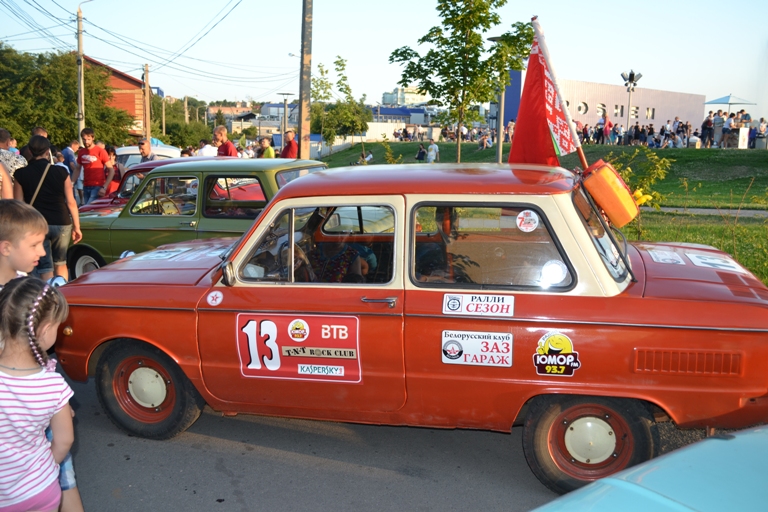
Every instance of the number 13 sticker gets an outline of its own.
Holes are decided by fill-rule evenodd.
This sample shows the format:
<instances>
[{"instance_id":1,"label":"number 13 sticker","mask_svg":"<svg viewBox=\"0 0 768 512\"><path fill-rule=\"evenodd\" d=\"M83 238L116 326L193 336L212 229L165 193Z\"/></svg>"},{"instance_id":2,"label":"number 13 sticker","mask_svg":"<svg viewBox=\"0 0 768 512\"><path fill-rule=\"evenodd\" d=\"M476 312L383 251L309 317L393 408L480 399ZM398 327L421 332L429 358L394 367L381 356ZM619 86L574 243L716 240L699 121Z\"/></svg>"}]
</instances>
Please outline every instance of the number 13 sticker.
<instances>
[{"instance_id":1,"label":"number 13 sticker","mask_svg":"<svg viewBox=\"0 0 768 512\"><path fill-rule=\"evenodd\" d=\"M303 315L301 319L290 315L273 314L268 316L242 313L237 315L237 347L241 372L244 377L277 379L346 382L361 382L361 368L359 354L358 319L353 316L337 316Z\"/></svg>"}]
</instances>

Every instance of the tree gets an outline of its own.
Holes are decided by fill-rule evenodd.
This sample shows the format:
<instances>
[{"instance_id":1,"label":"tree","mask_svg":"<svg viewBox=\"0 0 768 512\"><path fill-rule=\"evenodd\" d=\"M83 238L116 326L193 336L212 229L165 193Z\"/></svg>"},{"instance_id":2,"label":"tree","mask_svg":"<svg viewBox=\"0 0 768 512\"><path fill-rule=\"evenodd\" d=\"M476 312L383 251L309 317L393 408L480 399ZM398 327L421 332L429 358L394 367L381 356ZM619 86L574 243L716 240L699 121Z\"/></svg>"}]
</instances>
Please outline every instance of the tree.
<instances>
[{"instance_id":1,"label":"tree","mask_svg":"<svg viewBox=\"0 0 768 512\"><path fill-rule=\"evenodd\" d=\"M500 16L494 11L506 4L508 0L438 0L437 9L442 20L441 25L433 27L418 41L418 45L426 45L430 47L423 56L408 46L397 49L390 55L389 62L405 65L398 85L405 87L415 84L421 93L427 93L449 108L451 117L456 119L459 129L463 126L469 107L474 103L491 101L501 87L509 84L508 69L523 70L523 59L529 55L533 37L533 30L529 23L518 22L512 25L512 30L503 34L486 52L485 43L486 33L501 22ZM461 137L457 137L457 161L461 162Z\"/></svg>"},{"instance_id":2,"label":"tree","mask_svg":"<svg viewBox=\"0 0 768 512\"><path fill-rule=\"evenodd\" d=\"M327 103L331 98L333 88L327 72L321 63L318 67L318 76L312 79L312 95L315 100L311 108L311 129L316 133L321 133L324 140L332 145L335 140L336 136L352 136L368 131L368 122L373 120L372 112L365 105L365 95L359 100L355 100L346 74L346 60L338 56L334 64L335 71L337 76L336 88L343 98L331 104Z\"/></svg>"},{"instance_id":3,"label":"tree","mask_svg":"<svg viewBox=\"0 0 768 512\"><path fill-rule=\"evenodd\" d=\"M9 130L18 141L20 146L27 142L31 129L36 126L43 126L48 130L50 139L56 146L63 147L78 136L77 111L77 70L74 53L55 53L33 54L21 53L0 42L0 125ZM108 69L96 66L86 65L84 71L86 125L94 129L98 138L112 144L123 144L128 137L128 131L134 120L126 111L107 106L112 98Z\"/></svg>"},{"instance_id":4,"label":"tree","mask_svg":"<svg viewBox=\"0 0 768 512\"><path fill-rule=\"evenodd\" d=\"M226 120L223 113L221 109L219 109L216 114L215 117L215 126L221 126L226 125Z\"/></svg>"},{"instance_id":5,"label":"tree","mask_svg":"<svg viewBox=\"0 0 768 512\"><path fill-rule=\"evenodd\" d=\"M329 71L325 69L324 65L320 62L316 75L312 76L311 81L311 96L313 100L310 106L310 133L320 133L326 143L330 142L332 148L337 133L330 126L326 132L327 104L332 98L332 84L328 77Z\"/></svg>"}]
</instances>

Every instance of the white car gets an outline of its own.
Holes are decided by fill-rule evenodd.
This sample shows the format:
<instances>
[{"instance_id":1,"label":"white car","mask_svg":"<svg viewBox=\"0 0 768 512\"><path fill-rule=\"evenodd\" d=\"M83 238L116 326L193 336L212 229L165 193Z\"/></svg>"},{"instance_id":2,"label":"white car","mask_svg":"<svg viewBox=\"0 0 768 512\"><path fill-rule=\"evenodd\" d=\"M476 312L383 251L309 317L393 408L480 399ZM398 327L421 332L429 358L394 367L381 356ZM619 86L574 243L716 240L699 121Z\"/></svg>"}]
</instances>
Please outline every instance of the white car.
<instances>
[{"instance_id":1,"label":"white car","mask_svg":"<svg viewBox=\"0 0 768 512\"><path fill-rule=\"evenodd\" d=\"M117 157L116 161L121 174L134 165L140 163L141 159L141 155L139 151L139 146L132 146L116 147L116 153ZM152 145L152 151L158 159L162 159L177 158L181 156L180 149L176 147L167 145Z\"/></svg>"}]
</instances>

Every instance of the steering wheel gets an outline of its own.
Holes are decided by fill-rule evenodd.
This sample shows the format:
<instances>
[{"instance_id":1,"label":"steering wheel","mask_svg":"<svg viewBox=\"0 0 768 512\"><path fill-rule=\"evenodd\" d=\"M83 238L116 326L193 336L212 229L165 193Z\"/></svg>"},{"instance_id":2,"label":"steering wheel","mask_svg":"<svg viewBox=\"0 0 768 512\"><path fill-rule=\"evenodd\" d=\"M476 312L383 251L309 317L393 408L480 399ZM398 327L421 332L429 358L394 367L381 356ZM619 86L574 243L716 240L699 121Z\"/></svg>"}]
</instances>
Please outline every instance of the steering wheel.
<instances>
[{"instance_id":1,"label":"steering wheel","mask_svg":"<svg viewBox=\"0 0 768 512\"><path fill-rule=\"evenodd\" d=\"M181 211L176 203L167 197L158 197L157 200L159 204L160 213L166 215L181 215ZM168 210L174 211L177 213L168 213L167 214Z\"/></svg>"}]
</instances>

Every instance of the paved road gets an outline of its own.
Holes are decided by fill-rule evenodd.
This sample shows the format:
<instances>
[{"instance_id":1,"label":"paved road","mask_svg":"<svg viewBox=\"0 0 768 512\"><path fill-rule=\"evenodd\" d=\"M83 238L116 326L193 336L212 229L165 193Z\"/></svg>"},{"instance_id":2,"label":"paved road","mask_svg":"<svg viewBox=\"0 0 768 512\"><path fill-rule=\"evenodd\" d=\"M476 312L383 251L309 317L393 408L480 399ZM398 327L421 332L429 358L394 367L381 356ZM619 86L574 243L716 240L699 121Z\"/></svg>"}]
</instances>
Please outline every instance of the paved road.
<instances>
[{"instance_id":1,"label":"paved road","mask_svg":"<svg viewBox=\"0 0 768 512\"><path fill-rule=\"evenodd\" d=\"M73 383L77 441L73 450L78 481L86 510L103 512L160 510L209 511L311 511L322 510L349 511L525 511L556 498L529 471L521 449L521 428L514 428L511 435L488 432L369 426L245 416L225 418L208 409L189 431L169 441L153 441L127 436L112 425L100 408L92 383Z\"/></svg>"},{"instance_id":2,"label":"paved road","mask_svg":"<svg viewBox=\"0 0 768 512\"><path fill-rule=\"evenodd\" d=\"M715 209L697 208L662 207L661 207L660 210L664 212L693 214L698 215L730 216L749 217L764 218L768 218L768 211L766 210L743 209L739 210L723 208L719 210ZM641 207L642 210L651 212L656 210L651 207Z\"/></svg>"}]
</instances>

